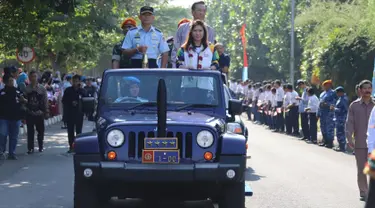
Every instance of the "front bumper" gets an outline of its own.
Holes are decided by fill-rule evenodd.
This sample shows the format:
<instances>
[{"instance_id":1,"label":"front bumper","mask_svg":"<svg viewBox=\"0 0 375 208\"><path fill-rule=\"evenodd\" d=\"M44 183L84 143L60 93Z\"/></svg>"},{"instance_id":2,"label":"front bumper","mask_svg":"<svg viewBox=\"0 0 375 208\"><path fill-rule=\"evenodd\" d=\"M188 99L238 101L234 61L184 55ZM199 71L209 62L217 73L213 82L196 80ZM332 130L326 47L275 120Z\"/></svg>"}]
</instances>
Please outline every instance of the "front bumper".
<instances>
[{"instance_id":1,"label":"front bumper","mask_svg":"<svg viewBox=\"0 0 375 208\"><path fill-rule=\"evenodd\" d=\"M98 155L74 155L75 172L76 176L80 176L91 180L102 181L117 181L134 183L135 182L199 182L231 182L244 180L245 166L246 156L221 156L219 163L207 163L185 164L172 165L156 164L138 164L122 162L118 162L100 161ZM233 170L235 174L234 178L229 178L227 175L228 170ZM87 169L91 169L92 175L89 177L83 173Z\"/></svg>"}]
</instances>

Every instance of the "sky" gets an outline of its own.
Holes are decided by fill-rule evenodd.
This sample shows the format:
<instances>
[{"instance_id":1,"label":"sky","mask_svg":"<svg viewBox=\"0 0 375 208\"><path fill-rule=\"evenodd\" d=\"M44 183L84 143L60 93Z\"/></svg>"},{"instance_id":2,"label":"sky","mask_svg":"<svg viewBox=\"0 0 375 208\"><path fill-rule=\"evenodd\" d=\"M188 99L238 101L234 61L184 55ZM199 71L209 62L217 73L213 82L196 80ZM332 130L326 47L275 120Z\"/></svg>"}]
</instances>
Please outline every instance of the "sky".
<instances>
[{"instance_id":1,"label":"sky","mask_svg":"<svg viewBox=\"0 0 375 208\"><path fill-rule=\"evenodd\" d=\"M187 8L191 6L196 0L171 0L169 3L170 5L179 6L185 7Z\"/></svg>"}]
</instances>

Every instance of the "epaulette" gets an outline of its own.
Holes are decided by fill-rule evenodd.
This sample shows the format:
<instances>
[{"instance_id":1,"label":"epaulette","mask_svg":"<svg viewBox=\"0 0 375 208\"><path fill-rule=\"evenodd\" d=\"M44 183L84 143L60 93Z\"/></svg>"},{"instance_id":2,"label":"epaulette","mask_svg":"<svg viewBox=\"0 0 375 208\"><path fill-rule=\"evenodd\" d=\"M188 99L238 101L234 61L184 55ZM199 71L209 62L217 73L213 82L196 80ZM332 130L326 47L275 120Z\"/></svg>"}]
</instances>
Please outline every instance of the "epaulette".
<instances>
[{"instance_id":1,"label":"epaulette","mask_svg":"<svg viewBox=\"0 0 375 208\"><path fill-rule=\"evenodd\" d=\"M137 27L134 27L129 30L130 31L138 29Z\"/></svg>"},{"instance_id":2,"label":"epaulette","mask_svg":"<svg viewBox=\"0 0 375 208\"><path fill-rule=\"evenodd\" d=\"M161 33L163 32L157 28L154 28L155 30Z\"/></svg>"}]
</instances>

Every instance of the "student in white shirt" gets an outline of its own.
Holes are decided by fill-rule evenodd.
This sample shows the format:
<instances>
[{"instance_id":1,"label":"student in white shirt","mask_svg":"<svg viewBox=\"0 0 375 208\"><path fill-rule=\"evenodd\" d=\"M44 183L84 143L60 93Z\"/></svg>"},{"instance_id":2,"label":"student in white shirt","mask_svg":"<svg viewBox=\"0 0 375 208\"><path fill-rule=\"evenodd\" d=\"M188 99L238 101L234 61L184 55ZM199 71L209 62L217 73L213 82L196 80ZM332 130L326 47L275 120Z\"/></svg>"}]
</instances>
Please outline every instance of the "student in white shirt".
<instances>
[{"instance_id":1,"label":"student in white shirt","mask_svg":"<svg viewBox=\"0 0 375 208\"><path fill-rule=\"evenodd\" d=\"M259 113L259 122L257 123L261 124L265 124L264 108L264 104L265 96L264 87L261 87L259 90L258 105L257 103L258 107L258 110L262 111L260 112Z\"/></svg>"},{"instance_id":2,"label":"student in white shirt","mask_svg":"<svg viewBox=\"0 0 375 208\"><path fill-rule=\"evenodd\" d=\"M265 111L266 123L269 128L271 128L271 114L270 116L269 112L271 108L271 96L272 98L271 88L272 88L270 84L267 84L265 88L265 101L264 101L266 106Z\"/></svg>"},{"instance_id":3,"label":"student in white shirt","mask_svg":"<svg viewBox=\"0 0 375 208\"><path fill-rule=\"evenodd\" d=\"M281 85L281 81L279 80L275 80L274 84L276 89L276 98L277 108L281 109L283 107L284 91ZM276 121L276 127L274 131L275 132L283 132L284 130L284 116L282 112L278 113Z\"/></svg>"},{"instance_id":4,"label":"student in white shirt","mask_svg":"<svg viewBox=\"0 0 375 208\"><path fill-rule=\"evenodd\" d=\"M288 86L287 84L287 88L290 93L290 100L289 109L290 109L289 113L289 117L292 129L292 134L295 136L300 136L299 129L299 105L300 101L297 99L299 96L297 92L293 89L293 85L289 84Z\"/></svg>"},{"instance_id":5,"label":"student in white shirt","mask_svg":"<svg viewBox=\"0 0 375 208\"><path fill-rule=\"evenodd\" d=\"M272 88L271 91L271 110L272 108L271 113L271 129L276 129L277 115L275 116L276 109L277 105L276 96L276 88Z\"/></svg>"},{"instance_id":6,"label":"student in white shirt","mask_svg":"<svg viewBox=\"0 0 375 208\"><path fill-rule=\"evenodd\" d=\"M308 97L308 102L307 107L304 111L308 113L309 123L309 134L307 138L308 140L309 141L315 144L317 144L317 114L320 102L318 97L316 96L313 88L309 88L305 91L307 91Z\"/></svg>"},{"instance_id":7,"label":"student in white shirt","mask_svg":"<svg viewBox=\"0 0 375 208\"><path fill-rule=\"evenodd\" d=\"M258 123L259 122L259 118L258 105L257 107L259 95L260 94L259 91L259 87L260 87L259 83L257 83L254 85L253 98L253 106L252 110L254 117L254 123Z\"/></svg>"},{"instance_id":8,"label":"student in white shirt","mask_svg":"<svg viewBox=\"0 0 375 208\"><path fill-rule=\"evenodd\" d=\"M288 85L284 85L283 88L284 94L283 105L284 113L284 117L285 129L287 134L290 135L292 134L292 123L290 121L290 109L288 108L291 103L290 96L291 98L291 92L288 91L287 86Z\"/></svg>"},{"instance_id":9,"label":"student in white shirt","mask_svg":"<svg viewBox=\"0 0 375 208\"><path fill-rule=\"evenodd\" d=\"M252 107L249 106L252 106L253 92L252 84L250 84L249 83L248 88L246 96L246 100L248 105L247 112L248 120L251 121L252 119Z\"/></svg>"}]
</instances>

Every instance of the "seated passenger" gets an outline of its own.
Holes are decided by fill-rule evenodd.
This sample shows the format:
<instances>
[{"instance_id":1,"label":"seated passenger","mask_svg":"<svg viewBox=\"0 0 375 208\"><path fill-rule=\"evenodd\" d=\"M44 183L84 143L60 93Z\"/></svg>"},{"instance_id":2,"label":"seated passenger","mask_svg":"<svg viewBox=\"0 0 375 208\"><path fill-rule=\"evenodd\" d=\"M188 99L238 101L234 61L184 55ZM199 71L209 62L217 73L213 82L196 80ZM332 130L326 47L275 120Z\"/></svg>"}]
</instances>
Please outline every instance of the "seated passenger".
<instances>
[{"instance_id":1,"label":"seated passenger","mask_svg":"<svg viewBox=\"0 0 375 208\"><path fill-rule=\"evenodd\" d=\"M200 69L213 70L217 70L219 67L218 63L219 57L218 52L214 50L214 45L208 43L207 36L207 29L203 22L199 20L193 21L193 23L189 33L187 41L180 48L177 53L177 68L195 69L202 70Z\"/></svg>"},{"instance_id":2,"label":"seated passenger","mask_svg":"<svg viewBox=\"0 0 375 208\"><path fill-rule=\"evenodd\" d=\"M128 89L128 92L126 92L127 95L118 98L113 102L115 103L134 102L148 102L148 100L143 98L139 97L139 93L140 89L139 87L141 83L139 79L135 77L131 76L132 77L124 77L123 80L125 83L123 84L125 84L123 89Z\"/></svg>"}]
</instances>

